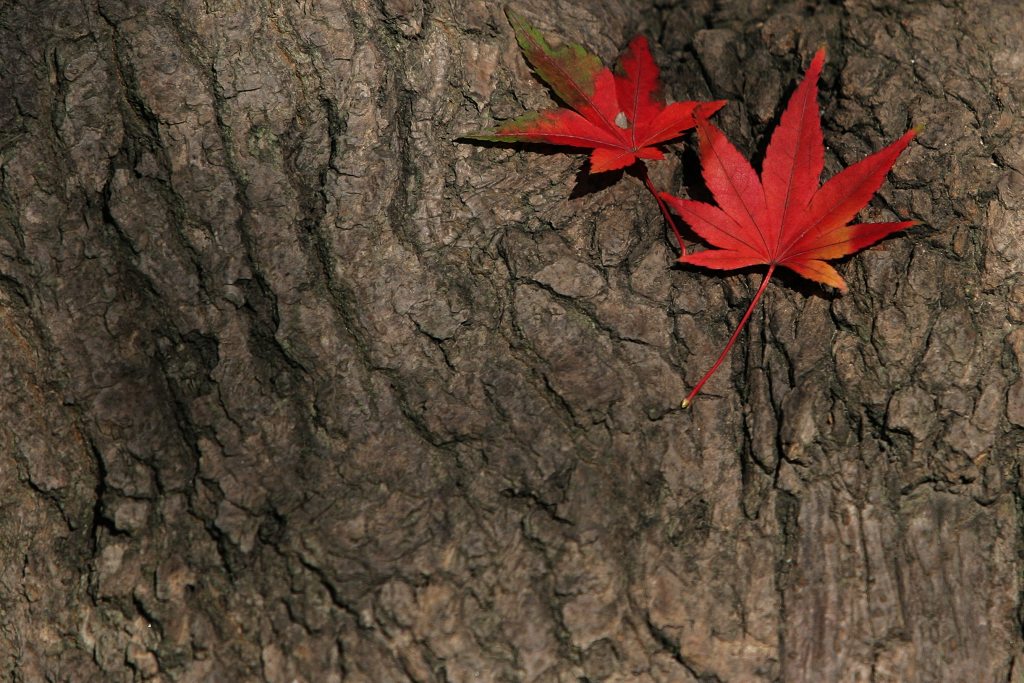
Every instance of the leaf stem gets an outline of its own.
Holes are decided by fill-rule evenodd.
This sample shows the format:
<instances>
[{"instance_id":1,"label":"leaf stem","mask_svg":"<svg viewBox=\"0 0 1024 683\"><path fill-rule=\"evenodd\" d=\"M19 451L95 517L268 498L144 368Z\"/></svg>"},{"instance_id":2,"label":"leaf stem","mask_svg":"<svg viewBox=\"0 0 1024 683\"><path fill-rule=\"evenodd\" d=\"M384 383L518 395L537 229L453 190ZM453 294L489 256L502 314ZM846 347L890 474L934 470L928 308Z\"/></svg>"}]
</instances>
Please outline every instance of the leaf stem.
<instances>
[{"instance_id":1,"label":"leaf stem","mask_svg":"<svg viewBox=\"0 0 1024 683\"><path fill-rule=\"evenodd\" d=\"M666 221L672 229L680 249L682 258L686 256L686 248L681 234L665 203L662 199L659 192L651 180L647 170L646 164L641 164L642 170L642 180L657 202Z\"/></svg>"},{"instance_id":2,"label":"leaf stem","mask_svg":"<svg viewBox=\"0 0 1024 683\"><path fill-rule=\"evenodd\" d=\"M723 350L714 364L695 386L687 397L681 403L681 407L685 409L689 407L697 394L722 363L748 321L754 309L762 297L777 264L772 263L769 267L759 288L737 327Z\"/></svg>"}]
</instances>

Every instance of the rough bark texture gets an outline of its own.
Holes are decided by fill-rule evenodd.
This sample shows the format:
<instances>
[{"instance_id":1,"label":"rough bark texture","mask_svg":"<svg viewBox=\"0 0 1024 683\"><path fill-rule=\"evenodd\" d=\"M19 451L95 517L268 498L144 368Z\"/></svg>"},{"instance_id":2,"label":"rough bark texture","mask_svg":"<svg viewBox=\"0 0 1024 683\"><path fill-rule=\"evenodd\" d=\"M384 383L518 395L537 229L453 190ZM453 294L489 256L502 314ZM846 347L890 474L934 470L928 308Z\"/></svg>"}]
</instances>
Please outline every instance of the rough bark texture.
<instances>
[{"instance_id":1,"label":"rough bark texture","mask_svg":"<svg viewBox=\"0 0 1024 683\"><path fill-rule=\"evenodd\" d=\"M677 268L658 208L635 177L574 187L582 158L452 142L458 136L551 102L522 60L499 5L479 0L7 0L0 10L0 677L14 681L867 681L1024 681L1021 626L1024 406L1024 11L1017 2L870 2L520 0L517 7L548 34L586 43L610 62L634 32L648 33L676 98L729 98L716 120L745 151L757 155L792 85L819 44L830 48L821 94L830 174L920 122L926 126L865 215L916 218L924 225L840 265L852 291L842 298L791 281L775 284L732 356L689 413L677 403L718 352L759 280L755 273L721 277ZM692 150L651 166L662 187L700 193Z\"/></svg>"}]
</instances>

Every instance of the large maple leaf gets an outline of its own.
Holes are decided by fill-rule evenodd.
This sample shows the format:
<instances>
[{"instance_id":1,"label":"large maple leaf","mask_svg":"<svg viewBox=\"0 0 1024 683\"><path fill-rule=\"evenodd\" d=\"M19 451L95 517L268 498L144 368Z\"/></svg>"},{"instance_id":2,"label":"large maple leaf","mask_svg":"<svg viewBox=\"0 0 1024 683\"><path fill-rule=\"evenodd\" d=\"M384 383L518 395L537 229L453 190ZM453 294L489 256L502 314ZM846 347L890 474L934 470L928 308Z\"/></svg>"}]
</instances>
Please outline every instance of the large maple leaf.
<instances>
[{"instance_id":1,"label":"large maple leaf","mask_svg":"<svg viewBox=\"0 0 1024 683\"><path fill-rule=\"evenodd\" d=\"M463 136L469 139L500 142L543 143L591 150L589 172L598 173L622 169L644 160L656 160L665 158L659 146L677 138L722 107L726 101L666 103L662 94L659 70L651 55L646 38L636 36L619 60L618 73L614 73L581 45L569 43L555 49L522 17L508 8L506 13L525 56L536 73L568 107L532 112L504 124L490 132ZM672 229L681 251L685 253L684 240L642 161L637 173L657 201L664 218Z\"/></svg>"},{"instance_id":2,"label":"large maple leaf","mask_svg":"<svg viewBox=\"0 0 1024 683\"><path fill-rule=\"evenodd\" d=\"M769 268L754 298L717 361L682 403L686 408L727 355L764 292L776 268L782 266L806 278L845 291L847 286L837 271L825 261L855 253L894 232L916 225L915 221L849 224L856 214L869 202L895 161L918 131L914 128L890 145L845 169L819 187L819 180L824 164L824 147L817 101L817 83L825 58L824 50L818 50L804 78L791 97L767 148L760 178L749 163L715 126L705 121L698 122L699 152L703 177L718 206L662 194L663 199L708 243L715 248L679 257L685 263L724 271L766 264Z\"/></svg>"}]
</instances>

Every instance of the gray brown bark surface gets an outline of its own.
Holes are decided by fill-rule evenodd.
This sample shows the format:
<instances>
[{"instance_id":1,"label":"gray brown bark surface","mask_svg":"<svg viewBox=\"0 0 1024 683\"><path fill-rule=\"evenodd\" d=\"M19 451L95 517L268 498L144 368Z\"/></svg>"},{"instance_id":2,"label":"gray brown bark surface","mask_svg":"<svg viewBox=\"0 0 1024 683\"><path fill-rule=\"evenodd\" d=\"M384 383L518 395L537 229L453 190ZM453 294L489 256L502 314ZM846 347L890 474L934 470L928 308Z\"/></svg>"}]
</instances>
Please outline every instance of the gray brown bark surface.
<instances>
[{"instance_id":1,"label":"gray brown bark surface","mask_svg":"<svg viewBox=\"0 0 1024 683\"><path fill-rule=\"evenodd\" d=\"M715 120L744 151L757 157L786 97L818 45L829 46L821 98L830 175L917 124L926 125L863 217L919 219L921 226L839 265L852 290L842 298L790 279L774 283L732 356L688 413L677 404L721 349L760 277L673 269L673 248L655 204L635 176L573 193L583 157L455 143L454 138L552 101L524 64L499 5L482 1L390 0L7 0L0 10L0 677L10 681L574 681L1024 681L1020 614L1024 416L1024 11L1017 2L520 1L515 5L548 35L586 43L608 62L635 32L648 34L674 97L731 100ZM661 187L701 192L692 149L684 143L651 170Z\"/></svg>"}]
</instances>

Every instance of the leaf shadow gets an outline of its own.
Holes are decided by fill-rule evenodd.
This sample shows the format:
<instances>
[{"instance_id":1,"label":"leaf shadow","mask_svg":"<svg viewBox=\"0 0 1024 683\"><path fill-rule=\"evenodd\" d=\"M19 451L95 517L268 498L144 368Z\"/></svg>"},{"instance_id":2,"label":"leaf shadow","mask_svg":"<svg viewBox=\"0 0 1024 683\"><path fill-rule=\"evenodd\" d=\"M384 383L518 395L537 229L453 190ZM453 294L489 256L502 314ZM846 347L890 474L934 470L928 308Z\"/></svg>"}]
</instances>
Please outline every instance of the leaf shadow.
<instances>
[{"instance_id":1,"label":"leaf shadow","mask_svg":"<svg viewBox=\"0 0 1024 683\"><path fill-rule=\"evenodd\" d=\"M772 277L778 284L794 291L806 298L814 296L829 300L834 300L842 296L840 292L810 280L805 279L783 267L777 267ZM691 272L717 276L757 275L763 277L767 268L766 264L752 266L726 271L718 270L684 262L680 262L675 265L682 267Z\"/></svg>"},{"instance_id":2,"label":"leaf shadow","mask_svg":"<svg viewBox=\"0 0 1024 683\"><path fill-rule=\"evenodd\" d=\"M711 204L715 203L713 196L705 183L701 173L701 165L698 152L692 145L688 144L678 149L677 154L680 161L679 168L680 186L686 191L686 197L693 200Z\"/></svg>"},{"instance_id":3,"label":"leaf shadow","mask_svg":"<svg viewBox=\"0 0 1024 683\"><path fill-rule=\"evenodd\" d=\"M676 262L675 266L688 272L704 274L710 276L715 276L719 278L746 275L758 275L763 276L766 269L765 265L757 265L726 271L707 267L690 263L685 262Z\"/></svg>"},{"instance_id":4,"label":"leaf shadow","mask_svg":"<svg viewBox=\"0 0 1024 683\"><path fill-rule=\"evenodd\" d=\"M570 199L577 199L609 188L621 180L624 173L624 169L599 173L591 173L589 159L578 171L575 180L575 184L569 196Z\"/></svg>"},{"instance_id":5,"label":"leaf shadow","mask_svg":"<svg viewBox=\"0 0 1024 683\"><path fill-rule=\"evenodd\" d=\"M805 298L809 298L814 296L831 301L837 299L843 295L839 291L820 284L802 277L784 267L776 268L774 277L787 288L796 292Z\"/></svg>"}]
</instances>

